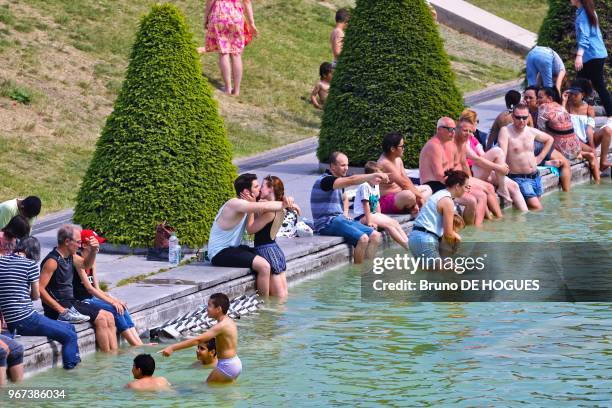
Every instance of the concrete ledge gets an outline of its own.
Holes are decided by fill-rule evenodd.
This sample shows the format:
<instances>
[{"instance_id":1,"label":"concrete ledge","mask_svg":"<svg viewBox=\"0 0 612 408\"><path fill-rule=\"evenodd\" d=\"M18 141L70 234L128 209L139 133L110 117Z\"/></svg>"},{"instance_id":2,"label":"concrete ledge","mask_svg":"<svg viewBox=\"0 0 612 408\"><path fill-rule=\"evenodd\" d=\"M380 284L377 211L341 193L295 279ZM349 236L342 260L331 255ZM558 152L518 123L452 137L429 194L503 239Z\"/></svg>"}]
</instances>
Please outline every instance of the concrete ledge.
<instances>
[{"instance_id":1,"label":"concrete ledge","mask_svg":"<svg viewBox=\"0 0 612 408\"><path fill-rule=\"evenodd\" d=\"M531 48L536 45L537 38L536 34L462 0L430 0L431 4L436 8L438 21L455 29L496 46L521 54L526 55Z\"/></svg>"},{"instance_id":2,"label":"concrete ledge","mask_svg":"<svg viewBox=\"0 0 612 408\"><path fill-rule=\"evenodd\" d=\"M182 315L203 304L211 293L222 291L233 297L252 292L255 284L255 276L248 269L238 268L219 268L206 263L197 263L175 268L167 272L158 274L144 281L112 289L111 294L128 302L133 319L139 332L147 334L149 329ZM279 238L278 242L285 252L287 260L287 279L291 284L346 264L352 259L352 249L339 237L314 236L309 238ZM51 367L61 367L61 349L59 344L42 337L19 337L18 341L24 345L25 351L24 361L26 376ZM95 351L95 336L90 324L76 325L81 355L85 355ZM590 181L590 171L582 161L572 165L572 182L576 184ZM543 186L546 193L558 191L559 179L547 170L543 171ZM396 217L409 234L413 224L408 214ZM393 244L389 236L385 232L383 248Z\"/></svg>"}]
</instances>

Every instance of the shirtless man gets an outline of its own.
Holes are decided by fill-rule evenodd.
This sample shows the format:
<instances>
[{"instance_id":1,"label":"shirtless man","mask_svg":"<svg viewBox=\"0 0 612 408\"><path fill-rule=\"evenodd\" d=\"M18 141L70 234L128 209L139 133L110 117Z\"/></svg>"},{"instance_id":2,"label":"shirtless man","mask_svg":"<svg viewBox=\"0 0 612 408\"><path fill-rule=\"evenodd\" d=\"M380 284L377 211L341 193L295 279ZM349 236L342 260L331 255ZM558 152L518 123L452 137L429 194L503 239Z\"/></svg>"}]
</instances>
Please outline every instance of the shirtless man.
<instances>
[{"instance_id":1,"label":"shirtless man","mask_svg":"<svg viewBox=\"0 0 612 408\"><path fill-rule=\"evenodd\" d=\"M506 161L510 169L509 177L519 184L520 189L530 209L538 210L543 209L539 198L543 193L540 177L537 168L537 163L540 163L553 144L553 138L549 135L534 128L527 126L527 121L529 117L529 111L527 105L520 103L514 107L512 115L513 123L500 129L498 139L499 145L506 155ZM537 157L534 153L534 141L544 142L544 148Z\"/></svg>"},{"instance_id":2,"label":"shirtless man","mask_svg":"<svg viewBox=\"0 0 612 408\"><path fill-rule=\"evenodd\" d=\"M135 379L127 384L126 384L125 388L132 389L138 391L161 391L170 389L170 384L165 377L154 377L153 374L155 370L155 362L152 356L148 354L140 354L134 358L132 373Z\"/></svg>"},{"instance_id":3,"label":"shirtless man","mask_svg":"<svg viewBox=\"0 0 612 408\"><path fill-rule=\"evenodd\" d=\"M445 179L444 172L455 168L456 164L460 162L460 158L453 140L456 129L454 119L447 117L443 117L438 120L436 133L424 146L421 151L419 159L419 170L421 183L426 184L432 189L433 193L446 188L444 183ZM456 202L465 206L465 210L463 216L466 224L481 225L484 218L486 210L486 200L479 200L472 194L467 192L459 199Z\"/></svg>"},{"instance_id":4,"label":"shirtless man","mask_svg":"<svg viewBox=\"0 0 612 408\"><path fill-rule=\"evenodd\" d=\"M389 183L380 183L380 195L381 193L380 206L381 212L385 214L396 214L409 213L416 214L427 199L431 196L432 192L431 188L427 185L415 186L405 172L404 166L402 158L405 147L405 141L403 135L399 133L389 133L383 138L382 145L383 152L378 160L378 164L384 173L388 173L389 177Z\"/></svg>"},{"instance_id":5,"label":"shirtless man","mask_svg":"<svg viewBox=\"0 0 612 408\"><path fill-rule=\"evenodd\" d=\"M246 173L241 175L235 180L234 185L237 197L226 202L220 209L211 228L208 246L208 257L214 266L250 268L257 273L256 286L261 296L276 295L284 291L280 280L271 277L269 263L262 257L257 255L254 249L241 243L246 227L248 214L279 211L288 208L294 208L294 202L292 197L285 196L284 201L255 202L255 198L259 196L260 188L255 174Z\"/></svg>"},{"instance_id":6,"label":"shirtless man","mask_svg":"<svg viewBox=\"0 0 612 408\"><path fill-rule=\"evenodd\" d=\"M207 378L207 383L226 383L233 382L240 374L242 370L242 366L241 361L237 355L237 346L238 338L237 327L235 323L227 314L230 304L229 298L225 294L219 293L212 294L208 301L208 316L213 319L216 319L218 323L205 332L195 337L167 347L161 351L162 355L169 357L173 352L198 345L201 342L206 342L214 338L216 343L218 360L216 366Z\"/></svg>"}]
</instances>

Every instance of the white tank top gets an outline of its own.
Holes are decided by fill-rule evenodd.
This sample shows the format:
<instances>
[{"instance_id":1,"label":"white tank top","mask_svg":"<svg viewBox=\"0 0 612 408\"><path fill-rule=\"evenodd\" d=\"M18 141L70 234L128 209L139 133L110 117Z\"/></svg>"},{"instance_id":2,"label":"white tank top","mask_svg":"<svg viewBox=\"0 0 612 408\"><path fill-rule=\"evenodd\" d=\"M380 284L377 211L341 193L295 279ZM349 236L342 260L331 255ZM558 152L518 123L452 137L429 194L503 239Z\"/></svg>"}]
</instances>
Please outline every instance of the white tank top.
<instances>
[{"instance_id":1,"label":"white tank top","mask_svg":"<svg viewBox=\"0 0 612 408\"><path fill-rule=\"evenodd\" d=\"M216 216L210 232L208 246L208 256L211 261L217 253L226 248L239 246L242 242L243 235L245 231L247 218L247 214L245 213L242 220L235 226L229 230L225 230L220 227L218 223L218 219L227 203L227 201L220 209Z\"/></svg>"},{"instance_id":2,"label":"white tank top","mask_svg":"<svg viewBox=\"0 0 612 408\"><path fill-rule=\"evenodd\" d=\"M438 212L437 207L438 201L444 197L451 198L451 194L447 189L443 189L432 195L421 209L414 223L415 226L418 226L436 234L440 237L443 237L443 216Z\"/></svg>"}]
</instances>

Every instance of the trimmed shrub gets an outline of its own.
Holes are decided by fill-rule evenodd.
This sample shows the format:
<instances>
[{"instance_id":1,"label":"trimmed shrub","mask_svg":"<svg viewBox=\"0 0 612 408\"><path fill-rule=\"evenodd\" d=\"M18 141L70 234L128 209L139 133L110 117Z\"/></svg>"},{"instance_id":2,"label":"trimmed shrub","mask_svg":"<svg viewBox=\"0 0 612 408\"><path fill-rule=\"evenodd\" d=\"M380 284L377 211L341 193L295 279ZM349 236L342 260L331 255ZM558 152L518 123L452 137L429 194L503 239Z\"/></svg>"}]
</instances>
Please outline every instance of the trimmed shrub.
<instances>
[{"instance_id":1,"label":"trimmed shrub","mask_svg":"<svg viewBox=\"0 0 612 408\"><path fill-rule=\"evenodd\" d=\"M574 61L577 49L575 30L575 12L576 8L572 7L568 0L549 0L549 11L543 22L538 35L538 45L547 46L553 49L560 55L563 60L567 70L567 77L571 79L575 77ZM599 0L595 2L595 8L598 15L600 27L607 49L612 51L612 0ZM608 88L612 90L612 65L609 59L605 68L608 81Z\"/></svg>"},{"instance_id":2,"label":"trimmed shrub","mask_svg":"<svg viewBox=\"0 0 612 408\"><path fill-rule=\"evenodd\" d=\"M113 243L146 248L153 243L155 224L164 220L176 228L181 243L191 246L200 245L206 241L216 213L221 205L233 195L233 181L236 175L235 167L231 163L231 149L210 87L201 74L201 68L192 35L178 9L172 5L153 6L151 13L142 19L130 57L126 77L112 112L97 143L95 153L78 194L74 217L75 222L98 231Z\"/></svg>"},{"instance_id":3,"label":"trimmed shrub","mask_svg":"<svg viewBox=\"0 0 612 408\"><path fill-rule=\"evenodd\" d=\"M376 160L382 151L381 142L384 135L392 131L402 131L406 138L406 148L404 158L407 165L417 167L420 150L429 137L435 132L436 121L443 116L458 117L463 107L462 97L455 84L448 57L430 11L423 0L358 0L347 29L343 48L332 81L329 96L324 110L317 154L320 161L326 162L331 152L338 150L346 153L352 165L362 165L369 160Z\"/></svg>"}]
</instances>

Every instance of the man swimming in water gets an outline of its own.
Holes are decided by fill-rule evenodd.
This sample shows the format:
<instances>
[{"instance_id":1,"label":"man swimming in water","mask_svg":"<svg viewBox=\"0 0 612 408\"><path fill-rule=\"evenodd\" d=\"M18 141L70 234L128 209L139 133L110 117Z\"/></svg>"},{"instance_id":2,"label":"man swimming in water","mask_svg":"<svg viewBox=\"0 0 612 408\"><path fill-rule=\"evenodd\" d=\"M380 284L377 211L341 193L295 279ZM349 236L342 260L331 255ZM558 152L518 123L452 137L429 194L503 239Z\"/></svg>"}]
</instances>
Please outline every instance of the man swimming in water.
<instances>
[{"instance_id":1,"label":"man swimming in water","mask_svg":"<svg viewBox=\"0 0 612 408\"><path fill-rule=\"evenodd\" d=\"M153 374L155 370L155 362L152 356L148 354L140 354L134 358L132 373L135 379L135 380L128 383L125 387L131 389L138 391L162 391L170 389L170 384L165 377L154 377Z\"/></svg>"},{"instance_id":2,"label":"man swimming in water","mask_svg":"<svg viewBox=\"0 0 612 408\"><path fill-rule=\"evenodd\" d=\"M212 294L208 301L208 317L215 319L219 322L205 332L195 337L167 347L160 352L165 356L169 356L175 351L195 346L199 343L215 339L217 351L218 361L216 366L207 378L207 383L226 383L233 382L240 374L242 370L242 365L240 360L237 355L237 343L238 337L236 324L227 314L230 304L229 298L225 294L219 293Z\"/></svg>"},{"instance_id":3,"label":"man swimming in water","mask_svg":"<svg viewBox=\"0 0 612 408\"><path fill-rule=\"evenodd\" d=\"M212 368L216 367L218 361L217 357L216 346L216 342L214 338L208 341L202 341L198 343L196 351L196 355L197 361L193 363L192 367L199 367Z\"/></svg>"}]
</instances>

